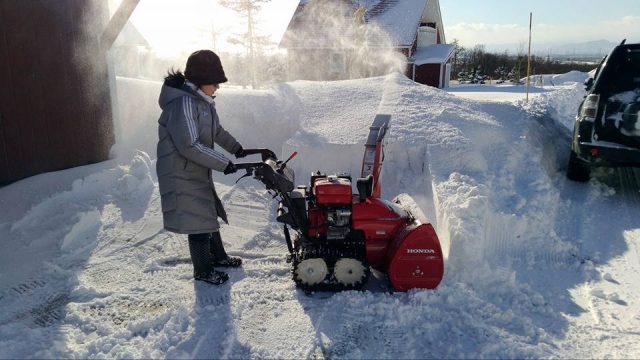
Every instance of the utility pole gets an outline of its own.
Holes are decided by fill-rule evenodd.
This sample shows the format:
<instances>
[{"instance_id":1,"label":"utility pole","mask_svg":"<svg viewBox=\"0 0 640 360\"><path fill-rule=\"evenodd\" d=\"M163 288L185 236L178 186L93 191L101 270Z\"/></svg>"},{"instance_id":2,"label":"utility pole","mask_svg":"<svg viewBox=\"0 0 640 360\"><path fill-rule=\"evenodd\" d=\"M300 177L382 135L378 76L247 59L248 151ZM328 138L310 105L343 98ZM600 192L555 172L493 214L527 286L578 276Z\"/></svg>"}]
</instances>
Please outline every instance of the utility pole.
<instances>
[{"instance_id":1,"label":"utility pole","mask_svg":"<svg viewBox=\"0 0 640 360\"><path fill-rule=\"evenodd\" d=\"M529 97L529 92L530 78L529 80L530 75L531 55L531 39L532 19L532 14L530 11L529 26L529 36L528 57L527 75L526 96L526 102L528 105Z\"/></svg>"},{"instance_id":2,"label":"utility pole","mask_svg":"<svg viewBox=\"0 0 640 360\"><path fill-rule=\"evenodd\" d=\"M248 9L248 26L249 48L248 46L250 62L251 81L252 89L256 89L257 84L256 77L255 60L254 37L254 25L253 12L253 8L251 4L249 4Z\"/></svg>"}]
</instances>

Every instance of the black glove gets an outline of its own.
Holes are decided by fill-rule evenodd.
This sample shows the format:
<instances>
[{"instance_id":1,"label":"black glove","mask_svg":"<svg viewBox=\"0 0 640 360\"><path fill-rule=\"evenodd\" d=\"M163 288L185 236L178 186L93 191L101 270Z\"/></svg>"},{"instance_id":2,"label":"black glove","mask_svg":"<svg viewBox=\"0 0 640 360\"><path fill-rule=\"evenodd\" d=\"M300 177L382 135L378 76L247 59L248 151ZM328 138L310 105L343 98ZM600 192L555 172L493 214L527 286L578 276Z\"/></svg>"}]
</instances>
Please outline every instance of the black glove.
<instances>
[{"instance_id":1,"label":"black glove","mask_svg":"<svg viewBox=\"0 0 640 360\"><path fill-rule=\"evenodd\" d=\"M234 154L236 158L242 158L246 156L246 155L242 146L240 146L240 147Z\"/></svg>"},{"instance_id":2,"label":"black glove","mask_svg":"<svg viewBox=\"0 0 640 360\"><path fill-rule=\"evenodd\" d=\"M226 175L228 175L236 172L237 170L236 166L230 161L226 167L223 172Z\"/></svg>"}]
</instances>

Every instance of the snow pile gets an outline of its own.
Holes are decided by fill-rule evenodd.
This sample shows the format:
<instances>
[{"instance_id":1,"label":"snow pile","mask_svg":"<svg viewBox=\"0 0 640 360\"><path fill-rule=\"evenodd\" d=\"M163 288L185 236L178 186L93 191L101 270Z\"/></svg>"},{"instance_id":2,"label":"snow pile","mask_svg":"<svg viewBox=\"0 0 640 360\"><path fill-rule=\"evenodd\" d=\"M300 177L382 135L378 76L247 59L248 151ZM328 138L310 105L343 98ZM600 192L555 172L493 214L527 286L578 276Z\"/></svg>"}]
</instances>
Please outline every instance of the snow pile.
<instances>
[{"instance_id":1,"label":"snow pile","mask_svg":"<svg viewBox=\"0 0 640 360\"><path fill-rule=\"evenodd\" d=\"M564 126L571 131L573 131L574 123L578 110L580 102L584 99L586 92L582 83L575 83L575 84L551 93L543 94L533 103L544 109L546 107L548 114L556 121Z\"/></svg>"},{"instance_id":2,"label":"snow pile","mask_svg":"<svg viewBox=\"0 0 640 360\"><path fill-rule=\"evenodd\" d=\"M286 249L281 227L276 222L276 204L255 180L213 174L231 222L221 229L228 253L245 258L243 268L230 270L231 282L218 287L193 282L185 236L163 231L154 160L157 109L133 113L133 105L121 113L123 123L117 158L109 162L28 179L0 189L0 204L8 204L39 187L43 192L12 212L7 205L0 212L0 235L6 250L1 257L0 358L471 358L638 357L640 348L631 337L638 324L634 305L639 297L633 277L640 263L627 249L640 240L640 230L634 225L638 215L637 172L601 171L600 179L584 185L566 182L564 172L571 131L567 125L581 98L579 82L540 91L530 102L503 100L524 87L485 87L484 94L498 101L480 101L464 98L476 94L470 87L466 92L443 91L413 83L401 75L337 82L291 82L261 91L222 89L216 100L222 123L246 148L267 146L283 156L299 151L289 164L296 172L298 184L306 184L311 171L360 173L364 141L376 113L392 115L382 176L383 197L389 199L402 192L411 196L433 223L447 253L444 282L434 291L415 289L405 293L392 292L382 274L374 274L363 291L307 295L295 288L285 259ZM137 83L119 78L119 90L127 86L131 94L149 94L160 83ZM134 91L138 85L151 91Z\"/></svg>"},{"instance_id":3,"label":"snow pile","mask_svg":"<svg viewBox=\"0 0 640 360\"><path fill-rule=\"evenodd\" d=\"M583 72L577 71L571 71L564 74L560 74L542 75L545 81L544 85L560 86L565 85L571 85L574 83L582 84L589 76L589 74Z\"/></svg>"}]
</instances>

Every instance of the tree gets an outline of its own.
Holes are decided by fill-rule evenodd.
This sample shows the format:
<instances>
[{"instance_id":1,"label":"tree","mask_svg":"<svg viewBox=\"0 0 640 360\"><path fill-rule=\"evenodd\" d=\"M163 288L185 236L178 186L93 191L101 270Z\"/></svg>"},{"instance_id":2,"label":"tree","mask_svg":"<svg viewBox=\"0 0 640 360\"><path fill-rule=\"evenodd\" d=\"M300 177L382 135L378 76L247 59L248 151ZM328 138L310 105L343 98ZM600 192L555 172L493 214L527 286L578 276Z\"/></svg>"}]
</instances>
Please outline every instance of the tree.
<instances>
[{"instance_id":1,"label":"tree","mask_svg":"<svg viewBox=\"0 0 640 360\"><path fill-rule=\"evenodd\" d=\"M498 83L504 83L508 78L509 71L509 67L505 65L501 65L493 72L497 75L498 81Z\"/></svg>"},{"instance_id":2,"label":"tree","mask_svg":"<svg viewBox=\"0 0 640 360\"><path fill-rule=\"evenodd\" d=\"M223 64L229 64L225 66L225 71L227 74L227 78L229 78L235 85L239 85L245 87L250 85L251 81L248 74L246 70L248 67L246 61L246 57L241 53L231 53L223 52L220 54Z\"/></svg>"},{"instance_id":3,"label":"tree","mask_svg":"<svg viewBox=\"0 0 640 360\"><path fill-rule=\"evenodd\" d=\"M471 78L470 82L474 84L484 84L486 79L489 77L485 74L483 67L479 64L474 70L472 75Z\"/></svg>"},{"instance_id":4,"label":"tree","mask_svg":"<svg viewBox=\"0 0 640 360\"><path fill-rule=\"evenodd\" d=\"M466 83L469 79L469 74L467 70L466 69L462 69L461 71L457 73L457 78L460 84L462 84Z\"/></svg>"},{"instance_id":5,"label":"tree","mask_svg":"<svg viewBox=\"0 0 640 360\"><path fill-rule=\"evenodd\" d=\"M454 74L458 72L458 58L462 56L465 50L465 48L461 46L458 39L454 39L452 43L450 43L454 46L453 71Z\"/></svg>"},{"instance_id":6,"label":"tree","mask_svg":"<svg viewBox=\"0 0 640 360\"><path fill-rule=\"evenodd\" d=\"M522 74L523 70L526 74L526 68L522 68L525 66L526 55L524 49L524 42L520 42L514 65L512 69L509 74L510 81L517 85L521 85L525 83L522 80Z\"/></svg>"},{"instance_id":7,"label":"tree","mask_svg":"<svg viewBox=\"0 0 640 360\"><path fill-rule=\"evenodd\" d=\"M247 32L239 36L233 37L229 39L230 43L244 46L249 60L249 65L251 84L255 88L257 84L256 73L256 53L258 47L267 45L272 43L266 36L259 36L257 32L255 15L261 10L262 4L270 2L272 0L219 0L219 4L232 10L240 14L247 22Z\"/></svg>"},{"instance_id":8,"label":"tree","mask_svg":"<svg viewBox=\"0 0 640 360\"><path fill-rule=\"evenodd\" d=\"M458 40L454 40L454 63L451 74L452 79L456 79L461 83L477 83L486 80L489 75L494 76L500 84L509 81L517 86L525 83L521 80L525 77L527 56L525 52L524 42L520 43L519 49L515 55L511 55L508 50L501 53L486 53L484 45L476 45L469 48L461 47ZM568 62L556 60L549 56L538 56L532 55L531 61L532 69L532 74L559 74L574 70L588 72L596 67L598 63L577 61ZM480 66L481 73L477 73Z\"/></svg>"}]
</instances>

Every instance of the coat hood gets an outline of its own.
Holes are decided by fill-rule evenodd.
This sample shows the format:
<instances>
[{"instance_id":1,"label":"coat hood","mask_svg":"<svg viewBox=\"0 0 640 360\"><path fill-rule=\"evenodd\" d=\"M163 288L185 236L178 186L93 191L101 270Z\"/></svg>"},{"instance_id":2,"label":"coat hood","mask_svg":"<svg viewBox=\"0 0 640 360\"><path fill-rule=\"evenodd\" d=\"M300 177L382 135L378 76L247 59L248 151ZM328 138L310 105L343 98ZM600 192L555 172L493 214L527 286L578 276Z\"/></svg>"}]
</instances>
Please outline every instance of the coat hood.
<instances>
[{"instance_id":1,"label":"coat hood","mask_svg":"<svg viewBox=\"0 0 640 360\"><path fill-rule=\"evenodd\" d=\"M181 97L186 96L197 97L185 87L175 88L170 86L165 83L162 87L161 90L158 102L161 109L164 111L168 104L174 100Z\"/></svg>"}]
</instances>

